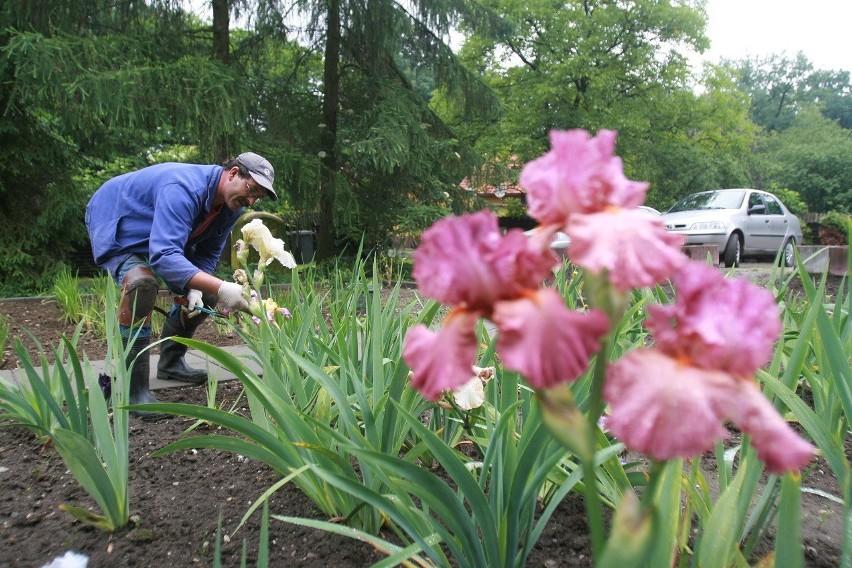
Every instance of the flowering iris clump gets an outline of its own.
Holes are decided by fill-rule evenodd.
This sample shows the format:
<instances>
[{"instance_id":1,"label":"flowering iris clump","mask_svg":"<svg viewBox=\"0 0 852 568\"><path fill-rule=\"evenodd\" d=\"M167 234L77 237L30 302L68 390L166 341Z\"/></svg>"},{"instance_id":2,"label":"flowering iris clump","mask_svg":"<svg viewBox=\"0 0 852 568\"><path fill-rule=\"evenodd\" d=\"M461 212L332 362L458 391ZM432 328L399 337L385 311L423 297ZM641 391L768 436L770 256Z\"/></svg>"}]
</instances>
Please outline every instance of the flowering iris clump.
<instances>
[{"instance_id":1,"label":"flowering iris clump","mask_svg":"<svg viewBox=\"0 0 852 568\"><path fill-rule=\"evenodd\" d=\"M778 473L803 467L810 459L814 449L792 430L763 395L753 378L755 371L768 362L781 329L779 314L772 294L741 279L727 279L717 270L699 263L690 263L673 277L678 300L672 306L650 306L646 325L655 338L655 346L631 352L609 367L604 387L604 396L611 406L611 413L605 420L606 427L630 448L662 460L691 456L710 449L728 433L721 423L729 419L751 437L753 445L769 471Z\"/></svg>"},{"instance_id":2,"label":"flowering iris clump","mask_svg":"<svg viewBox=\"0 0 852 568\"><path fill-rule=\"evenodd\" d=\"M616 135L614 131L602 130L594 138L582 130L550 132L551 151L525 165L520 175L520 183L527 191L528 215L541 223L540 237L542 245L549 245L549 238L561 229L572 239L567 255L576 264L595 274L606 273L606 277L621 292L662 282L688 260L680 251L681 237L666 231L661 220L652 218L635 207L643 203L648 184L629 180L623 175L621 159L613 155Z\"/></svg>"},{"instance_id":3,"label":"flowering iris clump","mask_svg":"<svg viewBox=\"0 0 852 568\"><path fill-rule=\"evenodd\" d=\"M403 357L413 371L413 385L427 398L437 401L443 391L454 390L469 380L471 366L478 349L475 326L480 317L492 319L500 333L497 350L506 368L521 372L534 388L543 388L574 379L584 371L592 354L599 348L599 338L608 331L608 318L601 312L578 313L568 310L556 290L539 288L557 261L553 253L535 246L518 229L501 236L496 216L484 211L474 214L442 219L424 232L421 246L415 251L413 274L423 294L453 306L440 331L434 332L422 325L412 328L406 336Z\"/></svg>"},{"instance_id":4,"label":"flowering iris clump","mask_svg":"<svg viewBox=\"0 0 852 568\"><path fill-rule=\"evenodd\" d=\"M285 249L283 240L273 237L269 230L260 219L255 219L241 227L242 234L245 240L239 239L234 245L238 261L243 267L235 271L233 277L235 282L243 286L244 294L249 303L253 321L258 324L264 316L268 321L273 322L276 315L281 315L286 318L292 317L288 309L278 306L271 298L261 299L258 293L264 281L266 267L276 260L283 266L291 269L297 267L293 255ZM255 249L259 254L260 258L257 267L253 272L250 280L247 272L250 247Z\"/></svg>"},{"instance_id":5,"label":"flowering iris clump","mask_svg":"<svg viewBox=\"0 0 852 568\"><path fill-rule=\"evenodd\" d=\"M613 155L616 132L603 130L593 137L581 130L550 132L551 150L522 168L520 183L527 189L528 214L541 223L529 240L518 230L501 236L495 216L486 212L441 219L425 232L414 257L414 277L422 293L453 307L437 332L418 325L406 335L403 356L412 370L412 384L426 397L436 401L444 391L454 391L467 382L478 347L474 328L480 316L492 320L498 331L497 352L506 368L519 372L538 393L544 417L556 437L588 463L594 460L597 424L607 402L612 409L604 424L629 447L661 460L702 453L725 435L724 421L732 421L750 436L759 456L773 473L801 468L812 455L813 447L798 437L763 396L753 376L769 359L781 328L773 295L740 280L728 280L714 268L691 262L681 251L681 237L667 232L662 222L637 209L643 202L649 184L626 179L620 159ZM611 364L608 332L617 328L627 306L627 291L660 283L672 278L678 293L675 305L650 307L646 324L656 343L654 347L633 351ZM569 310L557 292L540 285L557 261L548 248L556 231L565 231L572 240L567 256L584 270L584 280L592 309L584 313ZM569 391L559 386L578 377L597 352L596 369L592 376L586 420L591 427L578 427L578 410ZM591 504L597 497L591 484L587 496Z\"/></svg>"}]
</instances>

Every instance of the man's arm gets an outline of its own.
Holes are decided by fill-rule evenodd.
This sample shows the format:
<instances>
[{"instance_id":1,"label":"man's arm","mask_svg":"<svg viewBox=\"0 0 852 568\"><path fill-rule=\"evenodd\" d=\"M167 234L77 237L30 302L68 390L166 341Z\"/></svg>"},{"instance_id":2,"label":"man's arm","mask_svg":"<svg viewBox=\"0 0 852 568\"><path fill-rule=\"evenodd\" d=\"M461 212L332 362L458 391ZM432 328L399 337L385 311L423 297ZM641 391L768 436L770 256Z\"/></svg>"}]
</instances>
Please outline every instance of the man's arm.
<instances>
[{"instance_id":1,"label":"man's arm","mask_svg":"<svg viewBox=\"0 0 852 568\"><path fill-rule=\"evenodd\" d=\"M195 287L188 285L189 279L199 268L185 257L185 247L192 229L192 223L203 211L197 197L180 183L172 182L159 187L149 238L149 258L153 271L171 287L177 289Z\"/></svg>"},{"instance_id":2,"label":"man's arm","mask_svg":"<svg viewBox=\"0 0 852 568\"><path fill-rule=\"evenodd\" d=\"M211 295L218 295L218 292L224 281L210 274L200 271L191 277L186 288L196 289Z\"/></svg>"}]
</instances>

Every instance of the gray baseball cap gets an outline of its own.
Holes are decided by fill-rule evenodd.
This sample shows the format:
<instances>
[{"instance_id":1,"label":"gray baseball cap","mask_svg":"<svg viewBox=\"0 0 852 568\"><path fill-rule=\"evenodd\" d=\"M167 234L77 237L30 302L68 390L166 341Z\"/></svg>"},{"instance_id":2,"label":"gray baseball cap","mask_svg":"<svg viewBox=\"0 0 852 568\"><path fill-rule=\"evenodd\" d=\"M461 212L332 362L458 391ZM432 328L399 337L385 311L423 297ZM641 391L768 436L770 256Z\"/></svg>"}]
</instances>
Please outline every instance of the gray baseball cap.
<instances>
[{"instance_id":1,"label":"gray baseball cap","mask_svg":"<svg viewBox=\"0 0 852 568\"><path fill-rule=\"evenodd\" d=\"M257 183L266 190L269 197L273 200L277 200L277 195L273 187L274 175L274 170L270 162L258 154L251 152L246 152L239 155L236 160L246 168Z\"/></svg>"}]
</instances>

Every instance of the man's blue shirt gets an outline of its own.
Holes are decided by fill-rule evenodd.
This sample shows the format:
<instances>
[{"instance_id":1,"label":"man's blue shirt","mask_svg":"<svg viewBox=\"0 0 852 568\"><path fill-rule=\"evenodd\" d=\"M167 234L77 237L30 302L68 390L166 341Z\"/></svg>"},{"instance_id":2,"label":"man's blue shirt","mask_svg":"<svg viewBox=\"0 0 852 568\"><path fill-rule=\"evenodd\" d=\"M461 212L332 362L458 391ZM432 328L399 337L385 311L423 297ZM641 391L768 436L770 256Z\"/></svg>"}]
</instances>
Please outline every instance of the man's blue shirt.
<instances>
[{"instance_id":1,"label":"man's blue shirt","mask_svg":"<svg viewBox=\"0 0 852 568\"><path fill-rule=\"evenodd\" d=\"M185 289L190 279L199 271L212 273L218 262L230 232L243 209L232 211L225 205L209 226L200 234L190 239L192 233L210 213L223 170L220 166L164 163L112 178L97 190L87 205L86 218L95 262L112 273L130 254L137 254L148 258L153 271L175 290Z\"/></svg>"}]
</instances>

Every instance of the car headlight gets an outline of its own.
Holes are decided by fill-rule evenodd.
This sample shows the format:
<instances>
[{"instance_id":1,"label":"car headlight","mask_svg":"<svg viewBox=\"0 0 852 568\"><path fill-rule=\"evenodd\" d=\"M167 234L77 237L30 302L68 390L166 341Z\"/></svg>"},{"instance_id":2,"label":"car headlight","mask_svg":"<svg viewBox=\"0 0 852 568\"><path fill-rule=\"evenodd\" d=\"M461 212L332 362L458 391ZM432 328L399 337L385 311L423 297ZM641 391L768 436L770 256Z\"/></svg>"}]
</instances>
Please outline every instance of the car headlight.
<instances>
[{"instance_id":1,"label":"car headlight","mask_svg":"<svg viewBox=\"0 0 852 568\"><path fill-rule=\"evenodd\" d=\"M714 230L725 231L725 226L723 222L717 221L705 221L701 222L693 223L690 227L691 230Z\"/></svg>"}]
</instances>

